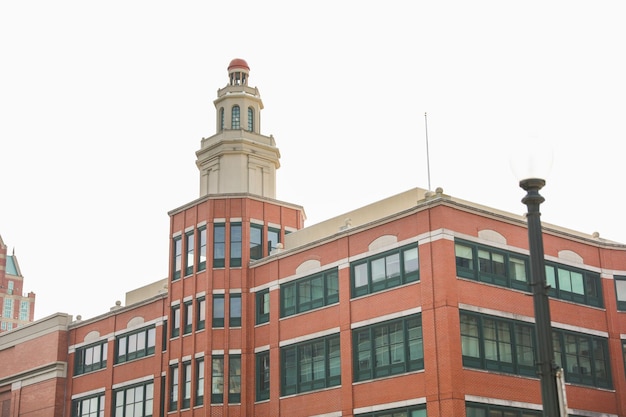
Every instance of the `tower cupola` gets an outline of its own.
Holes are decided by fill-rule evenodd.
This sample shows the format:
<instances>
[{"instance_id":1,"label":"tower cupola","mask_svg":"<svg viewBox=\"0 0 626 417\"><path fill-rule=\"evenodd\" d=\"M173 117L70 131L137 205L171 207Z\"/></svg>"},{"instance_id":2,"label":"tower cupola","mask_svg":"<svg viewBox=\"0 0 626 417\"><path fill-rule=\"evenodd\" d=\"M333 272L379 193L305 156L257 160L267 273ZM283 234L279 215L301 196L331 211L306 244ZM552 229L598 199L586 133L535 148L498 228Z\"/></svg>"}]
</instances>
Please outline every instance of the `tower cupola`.
<instances>
[{"instance_id":1,"label":"tower cupola","mask_svg":"<svg viewBox=\"0 0 626 417\"><path fill-rule=\"evenodd\" d=\"M236 85L247 85L250 68L245 60L238 58L231 60L228 68L230 83L231 86Z\"/></svg>"},{"instance_id":2,"label":"tower cupola","mask_svg":"<svg viewBox=\"0 0 626 417\"><path fill-rule=\"evenodd\" d=\"M276 194L276 171L279 167L280 153L272 136L261 135L261 112L263 105L258 88L248 86L250 67L244 59L236 58L231 61L228 67L228 84L217 91L217 97L214 101L216 112L216 134L201 140L201 149L196 152L196 164L200 172L200 197L210 194L222 194L245 193L274 198Z\"/></svg>"}]
</instances>

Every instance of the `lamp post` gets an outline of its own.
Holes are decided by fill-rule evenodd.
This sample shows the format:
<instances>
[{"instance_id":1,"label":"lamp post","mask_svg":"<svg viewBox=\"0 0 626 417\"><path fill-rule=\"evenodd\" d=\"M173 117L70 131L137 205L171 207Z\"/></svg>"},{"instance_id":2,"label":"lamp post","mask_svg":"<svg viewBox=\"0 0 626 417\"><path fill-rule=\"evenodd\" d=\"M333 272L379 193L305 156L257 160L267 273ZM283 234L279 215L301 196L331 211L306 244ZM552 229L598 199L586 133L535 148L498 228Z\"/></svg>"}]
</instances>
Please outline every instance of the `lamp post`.
<instances>
[{"instance_id":1,"label":"lamp post","mask_svg":"<svg viewBox=\"0 0 626 417\"><path fill-rule=\"evenodd\" d=\"M548 292L548 286L546 280L543 242L540 215L540 204L546 200L538 193L545 184L545 180L537 178L528 178L520 181L519 186L527 192L522 201L528 208L527 216L530 256L531 278L531 284L534 306L537 342L538 346L539 373L541 384L543 411L544 417L562 417L557 387L557 374L558 368L554 360L554 354L549 303Z\"/></svg>"}]
</instances>

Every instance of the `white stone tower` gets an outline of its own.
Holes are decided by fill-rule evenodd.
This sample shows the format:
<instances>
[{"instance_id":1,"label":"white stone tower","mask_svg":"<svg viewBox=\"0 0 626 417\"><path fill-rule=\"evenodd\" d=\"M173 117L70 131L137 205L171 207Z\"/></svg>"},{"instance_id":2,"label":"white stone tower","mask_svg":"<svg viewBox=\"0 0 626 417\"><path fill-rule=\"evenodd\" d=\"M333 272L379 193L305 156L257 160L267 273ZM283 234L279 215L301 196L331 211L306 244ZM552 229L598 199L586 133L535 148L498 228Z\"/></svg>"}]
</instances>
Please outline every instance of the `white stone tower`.
<instances>
[{"instance_id":1,"label":"white stone tower","mask_svg":"<svg viewBox=\"0 0 626 417\"><path fill-rule=\"evenodd\" d=\"M196 164L200 172L200 197L211 194L247 193L276 199L276 171L279 167L280 152L276 146L273 136L265 136L260 133L260 112L264 107L257 87L248 86L250 68L244 59L233 59L228 66L229 82L224 88L218 90L214 104L216 108L216 135L201 140L201 149L196 152Z\"/></svg>"}]
</instances>

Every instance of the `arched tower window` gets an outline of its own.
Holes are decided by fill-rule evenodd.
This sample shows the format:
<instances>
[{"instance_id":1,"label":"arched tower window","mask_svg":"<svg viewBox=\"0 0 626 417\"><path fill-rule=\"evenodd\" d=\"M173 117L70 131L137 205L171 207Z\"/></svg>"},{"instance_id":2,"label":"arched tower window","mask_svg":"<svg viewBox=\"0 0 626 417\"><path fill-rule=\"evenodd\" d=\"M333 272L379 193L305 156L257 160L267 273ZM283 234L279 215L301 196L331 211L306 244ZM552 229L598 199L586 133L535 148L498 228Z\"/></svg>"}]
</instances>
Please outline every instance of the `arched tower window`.
<instances>
[{"instance_id":1,"label":"arched tower window","mask_svg":"<svg viewBox=\"0 0 626 417\"><path fill-rule=\"evenodd\" d=\"M248 131L252 132L253 130L254 132L254 112L252 107L249 107L248 110Z\"/></svg>"},{"instance_id":2,"label":"arched tower window","mask_svg":"<svg viewBox=\"0 0 626 417\"><path fill-rule=\"evenodd\" d=\"M234 105L232 109L232 120L231 129L240 129L240 108L238 105Z\"/></svg>"},{"instance_id":3,"label":"arched tower window","mask_svg":"<svg viewBox=\"0 0 626 417\"><path fill-rule=\"evenodd\" d=\"M225 118L224 107L220 108L220 131L223 131L224 129Z\"/></svg>"}]
</instances>

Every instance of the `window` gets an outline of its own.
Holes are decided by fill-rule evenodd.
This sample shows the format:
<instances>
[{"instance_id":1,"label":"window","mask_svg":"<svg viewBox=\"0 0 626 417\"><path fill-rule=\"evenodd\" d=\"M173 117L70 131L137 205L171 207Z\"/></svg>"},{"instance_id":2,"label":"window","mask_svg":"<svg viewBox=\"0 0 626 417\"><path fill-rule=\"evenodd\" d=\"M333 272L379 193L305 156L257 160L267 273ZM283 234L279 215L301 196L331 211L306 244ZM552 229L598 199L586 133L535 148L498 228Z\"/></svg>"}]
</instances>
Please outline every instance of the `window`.
<instances>
[{"instance_id":1,"label":"window","mask_svg":"<svg viewBox=\"0 0 626 417\"><path fill-rule=\"evenodd\" d=\"M615 284L615 288L617 300L617 309L621 311L626 311L626 276L614 276Z\"/></svg>"},{"instance_id":2,"label":"window","mask_svg":"<svg viewBox=\"0 0 626 417\"><path fill-rule=\"evenodd\" d=\"M466 403L466 416L469 417L540 417L544 414L541 411L502 406L484 404L470 403Z\"/></svg>"},{"instance_id":3,"label":"window","mask_svg":"<svg viewBox=\"0 0 626 417\"><path fill-rule=\"evenodd\" d=\"M280 286L281 306L281 317L289 316L332 304L337 303L339 299L338 290L338 269L335 268L330 270L283 284Z\"/></svg>"},{"instance_id":4,"label":"window","mask_svg":"<svg viewBox=\"0 0 626 417\"><path fill-rule=\"evenodd\" d=\"M270 296L269 289L265 289L256 293L256 324L260 324L265 323L269 321Z\"/></svg>"},{"instance_id":5,"label":"window","mask_svg":"<svg viewBox=\"0 0 626 417\"><path fill-rule=\"evenodd\" d=\"M204 401L204 377L205 373L204 366L204 358L197 358L196 361L195 394L195 398L194 405L196 406L203 405Z\"/></svg>"},{"instance_id":6,"label":"window","mask_svg":"<svg viewBox=\"0 0 626 417\"><path fill-rule=\"evenodd\" d=\"M161 339L162 345L162 350L163 352L167 351L167 344L169 339L168 334L168 328L167 324L168 322L167 320L163 320L162 337L162 341Z\"/></svg>"},{"instance_id":7,"label":"window","mask_svg":"<svg viewBox=\"0 0 626 417\"><path fill-rule=\"evenodd\" d=\"M197 304L196 311L196 328L197 330L201 330L205 328L206 312L206 302L205 297L201 297L196 300L196 306Z\"/></svg>"},{"instance_id":8,"label":"window","mask_svg":"<svg viewBox=\"0 0 626 417\"><path fill-rule=\"evenodd\" d=\"M3 317L8 318L12 318L13 304L13 299L9 298L5 298L4 301Z\"/></svg>"},{"instance_id":9,"label":"window","mask_svg":"<svg viewBox=\"0 0 626 417\"><path fill-rule=\"evenodd\" d=\"M228 403L241 403L241 357L238 355L229 355L229 371L228 394Z\"/></svg>"},{"instance_id":10,"label":"window","mask_svg":"<svg viewBox=\"0 0 626 417\"><path fill-rule=\"evenodd\" d=\"M171 325L171 337L178 337L180 334L181 318L181 314L180 305L176 305L171 307L171 318L172 316Z\"/></svg>"},{"instance_id":11,"label":"window","mask_svg":"<svg viewBox=\"0 0 626 417\"><path fill-rule=\"evenodd\" d=\"M555 352L555 360L557 365L563 368L566 382L603 388L612 388L612 384L610 370L610 363L608 353L608 343L607 339L585 334L553 329L553 344Z\"/></svg>"},{"instance_id":12,"label":"window","mask_svg":"<svg viewBox=\"0 0 626 417\"><path fill-rule=\"evenodd\" d=\"M149 417L153 415L153 406L154 386L153 382L149 382L129 387L122 388L114 391L114 417Z\"/></svg>"},{"instance_id":13,"label":"window","mask_svg":"<svg viewBox=\"0 0 626 417\"><path fill-rule=\"evenodd\" d=\"M193 322L193 318L194 314L193 305L192 301L188 301L184 303L184 323L183 334L188 334L192 332Z\"/></svg>"},{"instance_id":14,"label":"window","mask_svg":"<svg viewBox=\"0 0 626 417\"><path fill-rule=\"evenodd\" d=\"M355 381L367 380L423 369L424 365L422 328L420 315L411 316L353 330L354 350L354 375Z\"/></svg>"},{"instance_id":15,"label":"window","mask_svg":"<svg viewBox=\"0 0 626 417\"><path fill-rule=\"evenodd\" d=\"M460 319L463 365L467 367L490 370L528 376L537 376L537 371L535 364L535 334L534 325L526 323L466 312L461 312Z\"/></svg>"},{"instance_id":16,"label":"window","mask_svg":"<svg viewBox=\"0 0 626 417\"><path fill-rule=\"evenodd\" d=\"M182 396L182 409L190 408L191 402L191 394L192 390L191 386L192 382L192 367L191 362L185 362L182 366L183 377Z\"/></svg>"},{"instance_id":17,"label":"window","mask_svg":"<svg viewBox=\"0 0 626 417\"><path fill-rule=\"evenodd\" d=\"M225 265L225 224L214 224L214 240L213 247L214 245L213 263L213 267L218 268L223 268Z\"/></svg>"},{"instance_id":18,"label":"window","mask_svg":"<svg viewBox=\"0 0 626 417\"><path fill-rule=\"evenodd\" d=\"M172 266L173 264L172 280L176 280L181 277L182 259L182 236L178 236L173 239L173 255Z\"/></svg>"},{"instance_id":19,"label":"window","mask_svg":"<svg viewBox=\"0 0 626 417\"><path fill-rule=\"evenodd\" d=\"M355 417L426 417L426 405L418 405L420 406L405 407L375 412L363 414L359 414Z\"/></svg>"},{"instance_id":20,"label":"window","mask_svg":"<svg viewBox=\"0 0 626 417\"><path fill-rule=\"evenodd\" d=\"M268 228L268 252L269 254L276 249L277 249L277 244L281 242L280 237L280 230L275 228Z\"/></svg>"},{"instance_id":21,"label":"window","mask_svg":"<svg viewBox=\"0 0 626 417\"><path fill-rule=\"evenodd\" d=\"M198 240L197 244L198 248L197 255L197 270L198 272L206 270L206 261L207 239L207 235L206 226L201 226L203 227L198 228Z\"/></svg>"},{"instance_id":22,"label":"window","mask_svg":"<svg viewBox=\"0 0 626 417\"><path fill-rule=\"evenodd\" d=\"M230 226L230 267L241 267L242 263L242 227L241 223L232 223Z\"/></svg>"},{"instance_id":23,"label":"window","mask_svg":"<svg viewBox=\"0 0 626 417\"><path fill-rule=\"evenodd\" d=\"M379 291L404 284L410 282L419 280L419 272L418 249L417 245L412 245L367 258L351 264L352 297L355 297Z\"/></svg>"},{"instance_id":24,"label":"window","mask_svg":"<svg viewBox=\"0 0 626 417\"><path fill-rule=\"evenodd\" d=\"M248 110L248 131L252 132L254 129L254 111L252 107L249 107Z\"/></svg>"},{"instance_id":25,"label":"window","mask_svg":"<svg viewBox=\"0 0 626 417\"><path fill-rule=\"evenodd\" d=\"M229 318L229 327L241 327L242 322L241 317L242 319L242 302L241 293L231 294L229 301L230 304L229 309L230 313Z\"/></svg>"},{"instance_id":26,"label":"window","mask_svg":"<svg viewBox=\"0 0 626 417\"><path fill-rule=\"evenodd\" d=\"M549 295L556 298L598 307L602 307L602 303L600 286L600 274L553 263L546 262L545 268L547 284L552 287L549 291Z\"/></svg>"},{"instance_id":27,"label":"window","mask_svg":"<svg viewBox=\"0 0 626 417\"><path fill-rule=\"evenodd\" d=\"M264 352L258 353L256 355L256 400L260 401L269 399L270 389L270 381L269 350Z\"/></svg>"},{"instance_id":28,"label":"window","mask_svg":"<svg viewBox=\"0 0 626 417\"><path fill-rule=\"evenodd\" d=\"M106 368L107 362L107 357L108 345L107 341L102 341L85 347L77 348L75 354L75 367L74 374L78 375L100 369Z\"/></svg>"},{"instance_id":29,"label":"window","mask_svg":"<svg viewBox=\"0 0 626 417\"><path fill-rule=\"evenodd\" d=\"M25 321L25 320L29 320L30 304L28 301L21 301L20 304L19 319Z\"/></svg>"},{"instance_id":30,"label":"window","mask_svg":"<svg viewBox=\"0 0 626 417\"><path fill-rule=\"evenodd\" d=\"M526 256L456 239L455 244L455 249L457 272L458 276L501 286L519 289L527 292L531 291L529 284L530 275L529 268L529 258ZM549 295L556 298L598 307L603 307L600 288L600 274L550 262L546 262L545 270L547 284L550 285Z\"/></svg>"},{"instance_id":31,"label":"window","mask_svg":"<svg viewBox=\"0 0 626 417\"><path fill-rule=\"evenodd\" d=\"M339 334L325 337L288 346L281 348L281 395L287 395L340 385L341 383L340 350Z\"/></svg>"},{"instance_id":32,"label":"window","mask_svg":"<svg viewBox=\"0 0 626 417\"><path fill-rule=\"evenodd\" d=\"M14 290L14 281L10 280L8 282L7 294L10 295L12 295Z\"/></svg>"},{"instance_id":33,"label":"window","mask_svg":"<svg viewBox=\"0 0 626 417\"><path fill-rule=\"evenodd\" d=\"M236 105L232 107L232 116L231 129L240 129L240 106Z\"/></svg>"},{"instance_id":34,"label":"window","mask_svg":"<svg viewBox=\"0 0 626 417\"><path fill-rule=\"evenodd\" d=\"M224 356L214 356L212 359L212 378L211 385L212 383L211 394L211 404L219 404L223 403L224 383Z\"/></svg>"},{"instance_id":35,"label":"window","mask_svg":"<svg viewBox=\"0 0 626 417\"><path fill-rule=\"evenodd\" d=\"M185 238L186 242L185 243L186 249L185 272L185 276L189 275L193 273L194 262L195 260L194 253L194 249L195 237L193 231L185 234Z\"/></svg>"},{"instance_id":36,"label":"window","mask_svg":"<svg viewBox=\"0 0 626 417\"><path fill-rule=\"evenodd\" d=\"M529 282L529 261L527 256L512 253L488 247L457 240L455 243L455 248L457 271L457 275L463 277L473 279L498 285L520 289L526 291L530 291Z\"/></svg>"},{"instance_id":37,"label":"window","mask_svg":"<svg viewBox=\"0 0 626 417\"><path fill-rule=\"evenodd\" d=\"M170 369L169 402L169 411L174 411L178 409L179 391L179 369L178 364L170 365Z\"/></svg>"},{"instance_id":38,"label":"window","mask_svg":"<svg viewBox=\"0 0 626 417\"><path fill-rule=\"evenodd\" d=\"M116 337L116 363L120 363L154 354L155 348L155 341L156 331L154 326L153 326Z\"/></svg>"},{"instance_id":39,"label":"window","mask_svg":"<svg viewBox=\"0 0 626 417\"><path fill-rule=\"evenodd\" d=\"M212 328L220 328L224 327L224 294L213 294L213 311Z\"/></svg>"},{"instance_id":40,"label":"window","mask_svg":"<svg viewBox=\"0 0 626 417\"><path fill-rule=\"evenodd\" d=\"M220 131L223 131L225 126L225 113L224 108L220 108L219 112L220 118Z\"/></svg>"},{"instance_id":41,"label":"window","mask_svg":"<svg viewBox=\"0 0 626 417\"><path fill-rule=\"evenodd\" d=\"M100 393L89 397L85 397L77 399L72 400L72 417L104 417L104 401L105 403L104 393Z\"/></svg>"},{"instance_id":42,"label":"window","mask_svg":"<svg viewBox=\"0 0 626 417\"><path fill-rule=\"evenodd\" d=\"M255 224L251 224L250 229L250 260L257 260L263 258L263 226Z\"/></svg>"}]
</instances>

